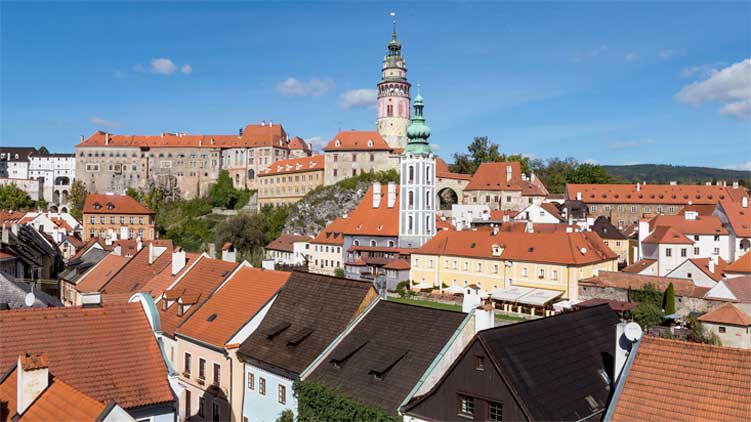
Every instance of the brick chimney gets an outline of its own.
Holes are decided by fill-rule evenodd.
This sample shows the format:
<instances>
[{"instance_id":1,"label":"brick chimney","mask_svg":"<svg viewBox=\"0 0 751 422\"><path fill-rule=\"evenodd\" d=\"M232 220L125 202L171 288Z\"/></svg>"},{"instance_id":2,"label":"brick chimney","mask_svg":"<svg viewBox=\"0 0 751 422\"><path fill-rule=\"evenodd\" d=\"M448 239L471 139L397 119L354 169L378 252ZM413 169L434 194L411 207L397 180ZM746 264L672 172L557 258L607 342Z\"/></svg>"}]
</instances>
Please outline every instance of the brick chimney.
<instances>
[{"instance_id":1,"label":"brick chimney","mask_svg":"<svg viewBox=\"0 0 751 422\"><path fill-rule=\"evenodd\" d=\"M17 413L21 415L48 386L49 382L48 357L46 353L24 353L19 356L17 368Z\"/></svg>"}]
</instances>

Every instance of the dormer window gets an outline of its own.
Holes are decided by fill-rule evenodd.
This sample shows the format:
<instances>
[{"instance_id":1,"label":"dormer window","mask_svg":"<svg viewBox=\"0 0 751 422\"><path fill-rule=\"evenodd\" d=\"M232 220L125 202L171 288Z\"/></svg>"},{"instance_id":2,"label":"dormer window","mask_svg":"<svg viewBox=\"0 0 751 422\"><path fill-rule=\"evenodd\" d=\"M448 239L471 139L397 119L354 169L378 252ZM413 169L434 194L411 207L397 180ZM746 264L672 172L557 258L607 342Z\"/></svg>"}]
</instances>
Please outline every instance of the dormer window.
<instances>
[{"instance_id":1,"label":"dormer window","mask_svg":"<svg viewBox=\"0 0 751 422\"><path fill-rule=\"evenodd\" d=\"M338 147L342 146L341 145L341 142L338 138L335 142L335 146Z\"/></svg>"},{"instance_id":2,"label":"dormer window","mask_svg":"<svg viewBox=\"0 0 751 422\"><path fill-rule=\"evenodd\" d=\"M373 147L374 144L372 140L368 140L368 144L367 142L368 147Z\"/></svg>"}]
</instances>

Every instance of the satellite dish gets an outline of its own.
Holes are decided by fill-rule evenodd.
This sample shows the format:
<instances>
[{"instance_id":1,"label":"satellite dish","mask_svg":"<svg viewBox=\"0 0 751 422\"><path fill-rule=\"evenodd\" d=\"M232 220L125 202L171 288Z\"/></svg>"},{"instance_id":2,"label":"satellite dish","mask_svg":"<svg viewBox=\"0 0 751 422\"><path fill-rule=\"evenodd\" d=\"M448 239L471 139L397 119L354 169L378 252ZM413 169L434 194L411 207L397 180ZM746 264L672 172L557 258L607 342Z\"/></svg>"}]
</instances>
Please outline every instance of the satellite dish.
<instances>
[{"instance_id":1,"label":"satellite dish","mask_svg":"<svg viewBox=\"0 0 751 422\"><path fill-rule=\"evenodd\" d=\"M625 325L624 331L624 335L629 341L634 342L638 341L641 337L643 333L642 329L638 323L634 322L631 322Z\"/></svg>"},{"instance_id":2,"label":"satellite dish","mask_svg":"<svg viewBox=\"0 0 751 422\"><path fill-rule=\"evenodd\" d=\"M25 295L25 297L24 302L27 307L32 307L34 304L36 299L34 293L32 292L30 292Z\"/></svg>"}]
</instances>

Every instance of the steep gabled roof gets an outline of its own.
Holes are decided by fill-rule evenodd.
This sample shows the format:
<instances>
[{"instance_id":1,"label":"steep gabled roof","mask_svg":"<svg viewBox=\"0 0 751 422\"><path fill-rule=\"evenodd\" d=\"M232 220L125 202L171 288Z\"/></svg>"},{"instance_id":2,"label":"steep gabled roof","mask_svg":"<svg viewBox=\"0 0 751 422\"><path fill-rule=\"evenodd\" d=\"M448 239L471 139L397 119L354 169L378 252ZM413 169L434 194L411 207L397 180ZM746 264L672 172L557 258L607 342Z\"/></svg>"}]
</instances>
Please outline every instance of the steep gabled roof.
<instances>
[{"instance_id":1,"label":"steep gabled roof","mask_svg":"<svg viewBox=\"0 0 751 422\"><path fill-rule=\"evenodd\" d=\"M366 405L395 415L398 407L465 319L467 314L403 304L382 300L377 303L328 355L311 374L309 379L318 381Z\"/></svg>"},{"instance_id":2,"label":"steep gabled roof","mask_svg":"<svg viewBox=\"0 0 751 422\"><path fill-rule=\"evenodd\" d=\"M601 238L606 239L619 239L624 240L628 238L605 216L598 216L591 228L591 230L597 233Z\"/></svg>"},{"instance_id":3,"label":"steep gabled roof","mask_svg":"<svg viewBox=\"0 0 751 422\"><path fill-rule=\"evenodd\" d=\"M724 268L723 272L730 273L751 274L751 251L749 251L733 262Z\"/></svg>"},{"instance_id":4,"label":"steep gabled roof","mask_svg":"<svg viewBox=\"0 0 751 422\"><path fill-rule=\"evenodd\" d=\"M266 304L288 280L290 273L248 267L244 267L239 270L213 293L203 305L188 319L183 322L176 330L176 334L188 337L219 348L224 348L226 342Z\"/></svg>"},{"instance_id":5,"label":"steep gabled roof","mask_svg":"<svg viewBox=\"0 0 751 422\"><path fill-rule=\"evenodd\" d=\"M751 210L748 206L744 207L742 203L737 201L723 200L725 201L720 201L720 206L727 217L729 223L737 237L751 237Z\"/></svg>"},{"instance_id":6,"label":"steep gabled roof","mask_svg":"<svg viewBox=\"0 0 751 422\"><path fill-rule=\"evenodd\" d=\"M240 347L238 353L242 360L273 371L298 375L314 360L377 295L371 283L294 271L282 289L260 325Z\"/></svg>"},{"instance_id":7,"label":"steep gabled roof","mask_svg":"<svg viewBox=\"0 0 751 422\"><path fill-rule=\"evenodd\" d=\"M624 375L620 394L611 405L612 421L677 421L735 421L748 420L751 415L751 350L677 341L645 336L641 340L631 367Z\"/></svg>"},{"instance_id":8,"label":"steep gabled roof","mask_svg":"<svg viewBox=\"0 0 751 422\"><path fill-rule=\"evenodd\" d=\"M122 256L118 256L111 253L100 261L77 282L76 289L80 292L96 292L106 284L122 267L126 265L130 258Z\"/></svg>"},{"instance_id":9,"label":"steep gabled roof","mask_svg":"<svg viewBox=\"0 0 751 422\"><path fill-rule=\"evenodd\" d=\"M693 241L688 238L683 234L674 228L669 226L657 226L647 237L642 240L642 243L655 244L687 244L692 245Z\"/></svg>"},{"instance_id":10,"label":"steep gabled roof","mask_svg":"<svg viewBox=\"0 0 751 422\"><path fill-rule=\"evenodd\" d=\"M103 293L108 294L134 293L145 291L145 286L156 276L163 270L171 265L172 244L170 240L160 240L158 241L152 241L147 245L145 245L99 290Z\"/></svg>"},{"instance_id":11,"label":"steep gabled roof","mask_svg":"<svg viewBox=\"0 0 751 422\"><path fill-rule=\"evenodd\" d=\"M303 139L298 136L296 136L289 142L288 146L290 150L297 150L310 151L311 149L309 144Z\"/></svg>"},{"instance_id":12,"label":"steep gabled roof","mask_svg":"<svg viewBox=\"0 0 751 422\"><path fill-rule=\"evenodd\" d=\"M728 289L736 299L737 302L744 303L751 303L751 276L743 276L739 277L735 277L726 279L719 282L718 285L722 285ZM711 298L712 296L707 296Z\"/></svg>"},{"instance_id":13,"label":"steep gabled roof","mask_svg":"<svg viewBox=\"0 0 751 422\"><path fill-rule=\"evenodd\" d=\"M69 307L0 311L0 331L2 338L0 345L0 368L8 368L16 362L20 354L29 351L46 352L49 357L49 370L75 388L101 402L113 400L125 409L164 403L172 403L174 398L167 379L167 368L152 330L141 304L131 303L91 308Z\"/></svg>"},{"instance_id":14,"label":"steep gabled roof","mask_svg":"<svg viewBox=\"0 0 751 422\"><path fill-rule=\"evenodd\" d=\"M465 188L464 191L521 191L523 196L545 196L549 193L538 179L530 180L524 180L522 177L521 166L519 162L487 162L480 165ZM507 179L507 175L510 175L510 179Z\"/></svg>"}]
</instances>

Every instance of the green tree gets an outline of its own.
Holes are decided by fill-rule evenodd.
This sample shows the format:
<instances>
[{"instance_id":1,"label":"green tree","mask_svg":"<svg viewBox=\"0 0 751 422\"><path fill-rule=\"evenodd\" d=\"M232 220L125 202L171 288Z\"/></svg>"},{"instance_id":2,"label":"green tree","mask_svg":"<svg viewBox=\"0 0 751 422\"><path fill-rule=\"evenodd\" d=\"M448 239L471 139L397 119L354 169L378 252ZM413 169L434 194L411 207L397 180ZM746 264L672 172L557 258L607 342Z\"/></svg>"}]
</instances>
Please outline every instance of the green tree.
<instances>
[{"instance_id":1,"label":"green tree","mask_svg":"<svg viewBox=\"0 0 751 422\"><path fill-rule=\"evenodd\" d=\"M276 420L276 422L294 422L294 416L293 412L289 409L285 409L285 410L281 412L279 416Z\"/></svg>"},{"instance_id":2,"label":"green tree","mask_svg":"<svg viewBox=\"0 0 751 422\"><path fill-rule=\"evenodd\" d=\"M137 200L138 201L142 201L142 195L140 191L132 187L128 187L125 192L126 195L131 197Z\"/></svg>"},{"instance_id":3,"label":"green tree","mask_svg":"<svg viewBox=\"0 0 751 422\"><path fill-rule=\"evenodd\" d=\"M665 292L664 297L664 303L663 308L666 314L669 315L676 313L675 304L675 295L673 283L671 282L668 286Z\"/></svg>"},{"instance_id":4,"label":"green tree","mask_svg":"<svg viewBox=\"0 0 751 422\"><path fill-rule=\"evenodd\" d=\"M498 145L490 141L486 135L481 137L475 137L472 143L467 147L468 153L454 153L454 163L449 167L452 172L467 174L473 174L482 163L489 162L494 162L517 161L521 163L522 172L528 173L530 162L529 158L520 154L508 155L501 153Z\"/></svg>"},{"instance_id":5,"label":"green tree","mask_svg":"<svg viewBox=\"0 0 751 422\"><path fill-rule=\"evenodd\" d=\"M81 220L83 216L82 215L83 208L85 203L86 196L88 193L83 182L79 180L76 180L72 183L70 192L68 197L70 205L69 213L75 218Z\"/></svg>"},{"instance_id":6,"label":"green tree","mask_svg":"<svg viewBox=\"0 0 751 422\"><path fill-rule=\"evenodd\" d=\"M26 192L17 187L15 183L11 183L0 187L0 209L7 210L24 210L33 207L34 203L30 198Z\"/></svg>"},{"instance_id":7,"label":"green tree","mask_svg":"<svg viewBox=\"0 0 751 422\"><path fill-rule=\"evenodd\" d=\"M49 153L48 149L44 146L42 146L38 149L38 153L41 155L48 155Z\"/></svg>"},{"instance_id":8,"label":"green tree","mask_svg":"<svg viewBox=\"0 0 751 422\"><path fill-rule=\"evenodd\" d=\"M237 200L236 189L235 189L231 178L226 170L221 170L216 181L209 189L209 197L215 207L233 208L234 204Z\"/></svg>"},{"instance_id":9,"label":"green tree","mask_svg":"<svg viewBox=\"0 0 751 422\"><path fill-rule=\"evenodd\" d=\"M689 340L696 342L717 345L721 345L721 342L718 336L714 333L710 333L708 334L702 324L695 315L690 315L687 319L687 324L690 329L690 332L688 336Z\"/></svg>"},{"instance_id":10,"label":"green tree","mask_svg":"<svg viewBox=\"0 0 751 422\"><path fill-rule=\"evenodd\" d=\"M586 184L601 184L614 183L615 179L601 166L595 164L583 163L578 165L566 175L566 179L567 183Z\"/></svg>"},{"instance_id":11,"label":"green tree","mask_svg":"<svg viewBox=\"0 0 751 422\"><path fill-rule=\"evenodd\" d=\"M335 276L337 277L344 278L345 276L345 272L343 268L339 267L335 269Z\"/></svg>"},{"instance_id":12,"label":"green tree","mask_svg":"<svg viewBox=\"0 0 751 422\"><path fill-rule=\"evenodd\" d=\"M646 303L640 303L636 308L631 311L631 315L636 322L640 324L644 330L653 326L658 325L663 322L663 312L660 307L653 304L645 302Z\"/></svg>"},{"instance_id":13,"label":"green tree","mask_svg":"<svg viewBox=\"0 0 751 422\"><path fill-rule=\"evenodd\" d=\"M380 409L367 406L317 381L296 381L293 385L293 391L298 403L298 420L302 422L321 422L325 421L356 422L362 421L375 422L398 422L402 420L394 410L393 415Z\"/></svg>"}]
</instances>

